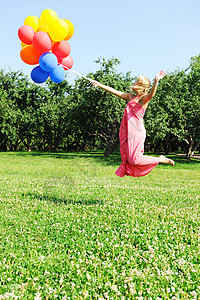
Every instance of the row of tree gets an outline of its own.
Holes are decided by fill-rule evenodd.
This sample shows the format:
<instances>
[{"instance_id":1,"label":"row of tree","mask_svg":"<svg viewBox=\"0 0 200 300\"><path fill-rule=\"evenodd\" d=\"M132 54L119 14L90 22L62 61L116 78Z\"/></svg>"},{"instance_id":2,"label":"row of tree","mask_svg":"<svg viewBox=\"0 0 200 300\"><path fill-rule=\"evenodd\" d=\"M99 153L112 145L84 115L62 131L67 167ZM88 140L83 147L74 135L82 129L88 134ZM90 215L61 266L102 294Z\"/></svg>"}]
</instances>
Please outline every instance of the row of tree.
<instances>
[{"instance_id":1,"label":"row of tree","mask_svg":"<svg viewBox=\"0 0 200 300\"><path fill-rule=\"evenodd\" d=\"M59 84L55 84L49 80L43 86L34 84L21 72L6 72L1 69L0 74L0 151L27 149L27 151L36 150L51 150L80 151L98 149L104 149L106 157L119 147L119 128L126 102L102 90L92 87L90 83L83 78L77 78L72 86L66 80ZM151 101L147 110L144 120L147 131L146 151L163 152L167 154L171 151L184 151L189 159L194 152L199 149L200 129L200 56L191 59L189 68L185 71L179 70L167 75L160 81L156 95ZM118 59L107 60L101 58L96 62L100 64L99 70L86 76L122 91L129 92L134 79L129 72L125 74L116 72L116 67L119 63Z\"/></svg>"}]
</instances>

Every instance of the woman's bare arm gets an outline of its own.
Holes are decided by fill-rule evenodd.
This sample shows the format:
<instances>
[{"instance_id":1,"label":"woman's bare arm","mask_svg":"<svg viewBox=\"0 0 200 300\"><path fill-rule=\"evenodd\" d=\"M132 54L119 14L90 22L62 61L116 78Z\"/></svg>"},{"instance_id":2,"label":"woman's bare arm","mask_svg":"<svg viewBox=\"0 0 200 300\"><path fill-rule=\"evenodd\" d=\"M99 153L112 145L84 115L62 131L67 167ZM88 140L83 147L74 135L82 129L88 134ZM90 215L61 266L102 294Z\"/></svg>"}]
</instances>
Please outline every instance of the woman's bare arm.
<instances>
[{"instance_id":1,"label":"woman's bare arm","mask_svg":"<svg viewBox=\"0 0 200 300\"><path fill-rule=\"evenodd\" d=\"M156 75L155 80L151 89L149 93L150 94L144 95L141 99L142 103L145 104L153 98L156 93L157 88L159 80L163 78L165 76L165 72L163 71L160 72Z\"/></svg>"},{"instance_id":2,"label":"woman's bare arm","mask_svg":"<svg viewBox=\"0 0 200 300\"><path fill-rule=\"evenodd\" d=\"M129 93L125 93L117 90L113 88L102 84L97 81L94 80L90 81L94 84L93 85L101 88L108 92L109 92L125 100L130 101L132 99L133 95L134 94Z\"/></svg>"}]
</instances>

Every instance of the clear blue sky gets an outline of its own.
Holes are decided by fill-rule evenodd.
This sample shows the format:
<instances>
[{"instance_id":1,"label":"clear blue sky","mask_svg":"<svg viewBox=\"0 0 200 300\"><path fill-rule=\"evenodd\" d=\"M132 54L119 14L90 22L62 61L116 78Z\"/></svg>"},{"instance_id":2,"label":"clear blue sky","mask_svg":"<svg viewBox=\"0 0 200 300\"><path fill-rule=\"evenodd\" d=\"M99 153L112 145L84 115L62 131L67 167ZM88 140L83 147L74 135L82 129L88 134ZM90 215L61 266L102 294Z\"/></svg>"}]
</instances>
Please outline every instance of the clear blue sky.
<instances>
[{"instance_id":1,"label":"clear blue sky","mask_svg":"<svg viewBox=\"0 0 200 300\"><path fill-rule=\"evenodd\" d=\"M199 54L200 50L200 0L141 0L53 0L34 0L30 1L20 0L11 0L9 1L2 1L1 5L0 36L1 40L0 57L0 68L5 68L6 72L10 67L12 71L21 70L27 75L29 75L33 67L25 64L21 59L19 55L21 47L17 33L19 28L23 23L25 18L30 15L35 15L39 17L43 10L49 8L55 10L59 17L70 20L74 25L75 29L75 33L69 41L72 49L71 54L74 60L74 64L73 69L85 75L90 72L94 72L98 69L98 65L94 61L100 57L108 59L114 57L122 61L117 71L125 73L131 71L132 76L137 76L141 74L148 76L152 80L157 72L162 69L169 73L174 71L178 68L183 69L189 65L190 58ZM72 82L74 77L69 70L68 80Z\"/></svg>"}]
</instances>

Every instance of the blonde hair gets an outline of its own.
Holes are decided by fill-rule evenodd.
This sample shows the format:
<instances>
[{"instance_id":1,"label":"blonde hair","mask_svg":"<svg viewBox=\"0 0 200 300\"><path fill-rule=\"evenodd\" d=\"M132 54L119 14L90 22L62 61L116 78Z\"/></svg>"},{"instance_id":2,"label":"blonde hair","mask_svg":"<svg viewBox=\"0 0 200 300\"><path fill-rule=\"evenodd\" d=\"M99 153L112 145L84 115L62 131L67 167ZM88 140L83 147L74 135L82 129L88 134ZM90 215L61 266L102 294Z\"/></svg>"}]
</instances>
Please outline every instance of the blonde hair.
<instances>
[{"instance_id":1,"label":"blonde hair","mask_svg":"<svg viewBox=\"0 0 200 300\"><path fill-rule=\"evenodd\" d=\"M137 93L135 94L143 95L148 93L151 83L149 79L146 77L142 75L141 75L138 77L138 81L135 83L136 84L132 86L132 91L135 92Z\"/></svg>"}]
</instances>

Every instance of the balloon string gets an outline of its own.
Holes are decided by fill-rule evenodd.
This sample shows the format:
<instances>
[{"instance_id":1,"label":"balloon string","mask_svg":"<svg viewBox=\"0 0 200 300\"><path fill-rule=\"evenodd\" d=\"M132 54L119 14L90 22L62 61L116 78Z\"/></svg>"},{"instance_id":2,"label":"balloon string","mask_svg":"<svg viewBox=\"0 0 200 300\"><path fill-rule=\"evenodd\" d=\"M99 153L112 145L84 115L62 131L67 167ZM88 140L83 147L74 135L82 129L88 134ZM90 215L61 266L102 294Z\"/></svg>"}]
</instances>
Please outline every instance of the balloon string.
<instances>
[{"instance_id":1,"label":"balloon string","mask_svg":"<svg viewBox=\"0 0 200 300\"><path fill-rule=\"evenodd\" d=\"M80 73L70 69L70 68L67 67L61 64L60 63L61 66L69 70L74 73L75 73L80 76L86 79L87 81L88 79L91 83L92 81L93 80L85 76Z\"/></svg>"}]
</instances>

